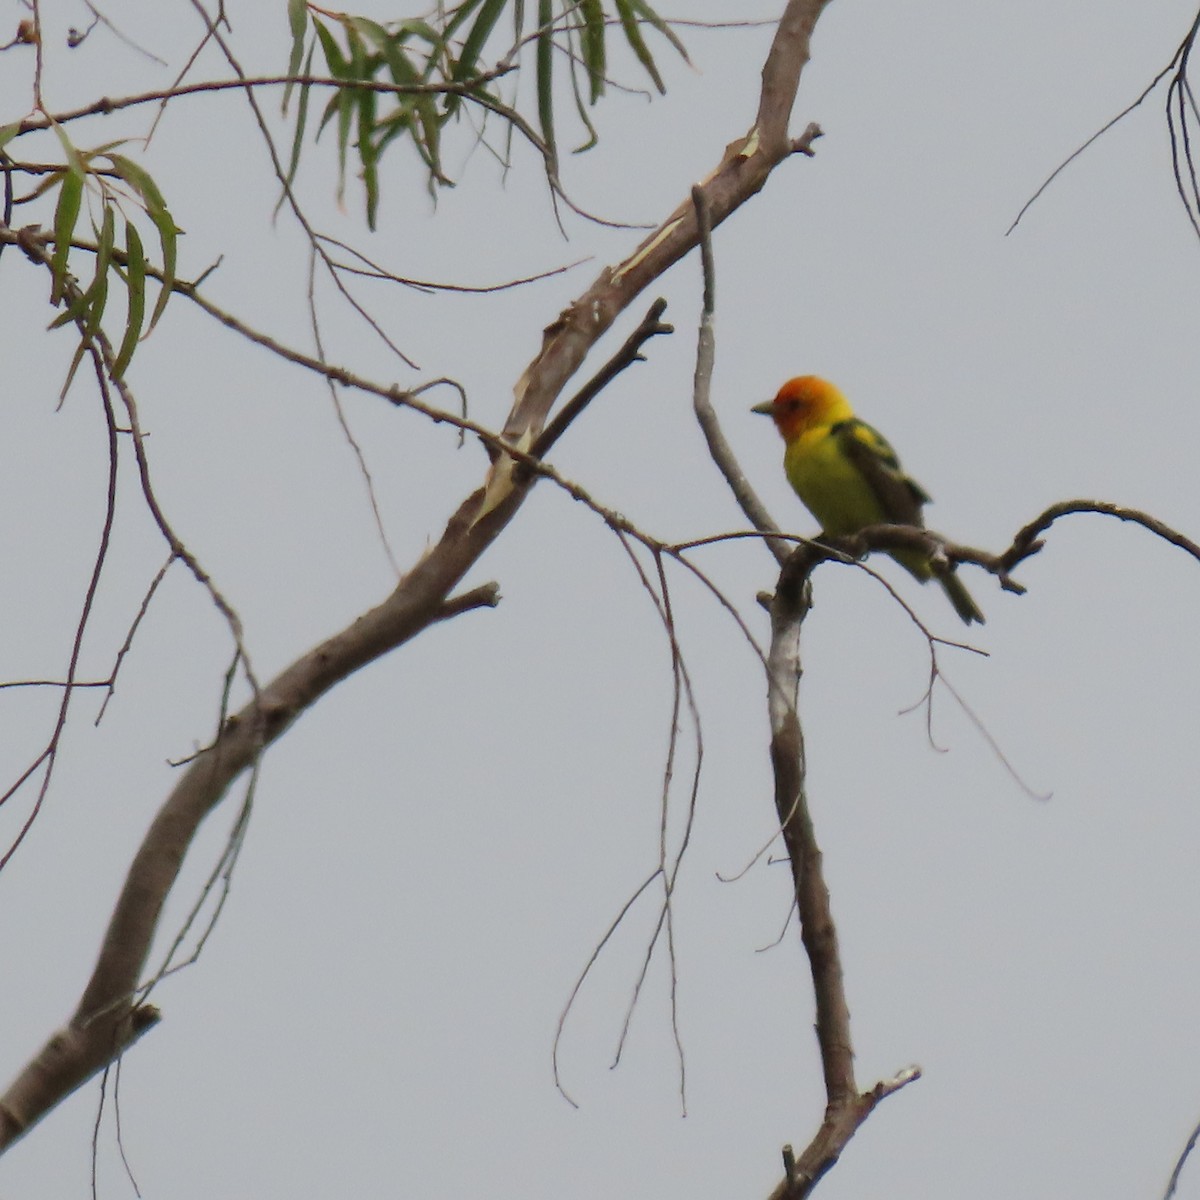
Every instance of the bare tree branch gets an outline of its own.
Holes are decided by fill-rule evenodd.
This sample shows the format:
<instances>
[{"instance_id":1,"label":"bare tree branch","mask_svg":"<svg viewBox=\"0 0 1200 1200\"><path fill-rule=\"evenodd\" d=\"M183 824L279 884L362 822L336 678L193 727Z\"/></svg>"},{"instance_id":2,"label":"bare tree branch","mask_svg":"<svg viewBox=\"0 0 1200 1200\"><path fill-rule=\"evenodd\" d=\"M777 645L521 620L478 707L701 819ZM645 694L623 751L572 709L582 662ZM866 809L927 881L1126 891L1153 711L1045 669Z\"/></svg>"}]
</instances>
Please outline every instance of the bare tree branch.
<instances>
[{"instance_id":1,"label":"bare tree branch","mask_svg":"<svg viewBox=\"0 0 1200 1200\"><path fill-rule=\"evenodd\" d=\"M1200 1137L1200 1124L1197 1124L1193 1129L1182 1151L1178 1157L1174 1166L1166 1189L1163 1195L1163 1200L1171 1200L1175 1193L1184 1168Z\"/></svg>"},{"instance_id":2,"label":"bare tree branch","mask_svg":"<svg viewBox=\"0 0 1200 1200\"><path fill-rule=\"evenodd\" d=\"M1194 230L1200 235L1200 227L1184 183L1179 156L1179 136L1187 140L1187 118L1184 100L1189 91L1187 81L1188 60L1200 31L1200 11L1198 11L1187 33L1176 49L1172 57L1137 97L1086 139L1056 167L1022 206L1004 236L1013 232L1029 210L1041 197L1060 174L1105 134L1143 104L1165 77L1171 76L1166 107L1175 180L1178 192ZM1192 171L1191 182L1194 189L1197 179ZM1178 110L1172 109L1172 100L1178 101ZM1176 128L1176 111L1182 128Z\"/></svg>"},{"instance_id":3,"label":"bare tree branch","mask_svg":"<svg viewBox=\"0 0 1200 1200\"><path fill-rule=\"evenodd\" d=\"M1008 573L1043 547L1042 535L1064 516L1091 513L1137 524L1200 562L1200 545L1147 513L1106 502L1077 499L1051 505L1018 531L1008 549L995 555L950 543L929 531L901 526L871 526L853 537L799 544L785 563L771 607L772 639L768 663L771 754L775 777L775 802L792 870L802 938L808 955L816 1000L816 1030L825 1080L827 1108L817 1134L798 1158L785 1147L785 1176L771 1194L771 1200L797 1200L808 1195L879 1101L920 1076L914 1066L860 1094L853 1074L853 1052L837 938L822 869L822 858L807 807L803 737L797 711L801 626L810 605L810 572L824 559L852 553L857 558L870 549L918 548L956 562L973 562L992 572L1010 591L1024 591ZM1168 1197L1195 1141L1195 1134L1175 1166Z\"/></svg>"},{"instance_id":4,"label":"bare tree branch","mask_svg":"<svg viewBox=\"0 0 1200 1200\"><path fill-rule=\"evenodd\" d=\"M708 198L701 187L692 188L692 200L696 210L699 232L703 274L703 305L699 332L693 394L693 407L713 460L725 478L736 501L754 528L763 533L778 534L779 529L742 470L721 428L711 401L711 381L715 358L715 269L711 240L711 221ZM765 543L782 567L788 555L787 545L774 538L766 538Z\"/></svg>"},{"instance_id":5,"label":"bare tree branch","mask_svg":"<svg viewBox=\"0 0 1200 1200\"><path fill-rule=\"evenodd\" d=\"M812 601L808 574L827 552L818 544L805 544L793 551L783 568L771 609L772 638L768 662L768 704L771 728L771 758L775 780L775 803L791 867L802 940L808 957L816 1005L815 1025L823 1070L827 1103L822 1126L798 1159L789 1147L784 1150L785 1176L771 1194L771 1200L797 1200L808 1195L883 1097L919 1076L915 1068L860 1095L854 1076L852 1040L837 935L823 872L823 862L807 803L805 751L797 704L800 669L800 629Z\"/></svg>"},{"instance_id":6,"label":"bare tree branch","mask_svg":"<svg viewBox=\"0 0 1200 1200\"><path fill-rule=\"evenodd\" d=\"M650 338L674 332L672 325L662 323L661 318L666 308L666 301L659 297L651 306L643 320L628 338L617 353L563 406L530 447L530 455L538 459L543 458L589 403L620 373L635 362L645 361L640 349Z\"/></svg>"}]
</instances>

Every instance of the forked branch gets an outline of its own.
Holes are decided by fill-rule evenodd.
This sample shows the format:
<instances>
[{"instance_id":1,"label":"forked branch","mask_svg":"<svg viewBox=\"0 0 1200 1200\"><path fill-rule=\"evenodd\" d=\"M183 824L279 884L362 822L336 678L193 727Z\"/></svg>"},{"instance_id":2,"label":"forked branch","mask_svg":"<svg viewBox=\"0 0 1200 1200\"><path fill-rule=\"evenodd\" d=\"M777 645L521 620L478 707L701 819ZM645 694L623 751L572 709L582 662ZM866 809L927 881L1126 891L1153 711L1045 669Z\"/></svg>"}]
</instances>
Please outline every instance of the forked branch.
<instances>
[{"instance_id":1,"label":"forked branch","mask_svg":"<svg viewBox=\"0 0 1200 1200\"><path fill-rule=\"evenodd\" d=\"M810 603L810 576L814 568L827 557L860 558L869 550L919 549L953 563L971 562L993 573L1007 590L1020 593L1025 589L1011 578L1011 571L1043 548L1043 536L1060 518L1091 513L1137 524L1200 562L1200 545L1147 513L1106 502L1077 499L1053 504L1017 532L1008 548L997 555L950 543L926 530L900 526L873 526L852 537L798 545L785 563L771 607L772 639L768 662L771 756L775 779L775 803L791 865L803 940L809 960L816 1002L816 1030L824 1073L827 1102L824 1119L816 1135L798 1158L786 1147L784 1177L771 1194L771 1200L799 1200L809 1194L877 1104L921 1074L915 1066L860 1093L853 1074L853 1052L837 937L823 875L821 852L814 833L806 799L804 743L796 705L800 672L800 630Z\"/></svg>"},{"instance_id":2,"label":"forked branch","mask_svg":"<svg viewBox=\"0 0 1200 1200\"><path fill-rule=\"evenodd\" d=\"M880 1100L920 1076L915 1067L860 1094L854 1075L851 1031L836 929L823 872L823 860L809 811L805 787L806 768L803 735L798 714L798 686L800 675L800 629L810 606L809 574L826 553L818 544L804 544L794 550L783 568L771 609L771 643L768 661L768 704L771 726L770 752L775 781L775 805L791 868L801 934L813 981L816 1012L815 1026L823 1069L826 1097L825 1115L819 1130L798 1158L786 1150L784 1177L771 1194L771 1200L798 1200L809 1195Z\"/></svg>"}]
</instances>

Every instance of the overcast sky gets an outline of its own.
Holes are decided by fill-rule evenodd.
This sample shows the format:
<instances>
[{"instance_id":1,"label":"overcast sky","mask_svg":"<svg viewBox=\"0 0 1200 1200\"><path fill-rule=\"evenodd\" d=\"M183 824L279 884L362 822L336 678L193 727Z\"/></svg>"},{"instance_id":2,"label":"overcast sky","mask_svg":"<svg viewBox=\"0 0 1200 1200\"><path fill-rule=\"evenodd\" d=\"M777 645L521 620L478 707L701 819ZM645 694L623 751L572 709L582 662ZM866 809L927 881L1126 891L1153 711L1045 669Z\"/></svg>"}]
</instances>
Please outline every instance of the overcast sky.
<instances>
[{"instance_id":1,"label":"overcast sky","mask_svg":"<svg viewBox=\"0 0 1200 1200\"><path fill-rule=\"evenodd\" d=\"M596 516L544 483L467 582L499 581L502 605L448 622L340 686L267 755L229 903L200 960L155 992L165 1020L125 1059L121 1080L123 1146L145 1197L302 1197L765 1196L780 1175L780 1146L808 1142L824 1107L805 963L789 912L788 868L752 860L775 828L759 663L725 613L681 572L672 577L675 610L704 725L697 823L675 898L679 1025L687 1065L683 1118L665 957L655 957L618 1070L609 1069L657 909L645 898L621 927L574 1004L558 1054L573 1109L553 1087L550 1047L573 982L614 917L655 864L671 698L668 645L624 552ZM884 588L860 569L824 566L804 638L803 708L813 808L842 941L861 1087L917 1062L926 1075L878 1109L820 1188L826 1198L1156 1197L1200 1112L1200 903L1198 564L1141 531L1096 516L1056 525L1017 598L964 567L988 623L941 665L977 722L944 689L935 693L931 747L919 703L929 678L926 642ZM795 373L836 380L935 499L927 522L954 538L997 549L1050 501L1081 496L1139 507L1199 539L1200 248L1174 191L1161 91L1068 169L1007 239L1003 232L1046 175L1166 66L1193 17L1194 1L1064 3L867 5L835 0L820 21L793 120L825 128L816 158L791 161L718 234L716 406L745 469L785 528L814 531L782 475L778 435L749 409ZM268 676L385 595L395 580L326 389L176 299L131 368L161 502L240 615L259 675ZM201 591L175 567L144 623L102 725L83 695L43 814L0 880L0 1075L13 1076L75 1006L129 859L186 755L211 735L230 649L226 629ZM356 182L336 206L331 143L307 154L299 185L316 224L408 276L484 285L591 258L566 274L499 297L430 296L365 284L361 293L420 371L409 371L330 294L320 298L328 356L380 381L461 380L476 420L499 426L545 324L642 236L569 217L562 240L534 157L519 150L507 177L463 129L447 150L458 187L431 205L413 155L397 146L386 164L378 233L367 234ZM99 404L85 373L55 409L74 343L49 324L45 279L12 250L0 262L0 344L5 422L0 458L0 678L62 677L99 535L107 464ZM171 106L145 158L182 228L180 275L194 277L224 255L204 291L253 325L309 350L305 245L292 221L271 219L277 189L243 99L228 93ZM681 540L744 527L690 416L700 269L689 257L660 282L676 329L599 399L552 454L555 466L655 536ZM563 163L566 186L584 207L614 221L657 223L751 123L770 28L684 32L695 70L660 50L668 97L614 94L599 108L600 147ZM400 565L411 564L487 466L481 447L369 397L344 395ZM166 85L200 38L192 6L108 0L104 14L171 66L160 68L100 28L75 52L61 44L87 8L46 4L49 108ZM99 1089L90 1085L52 1113L0 1167L2 1200L87 1196ZM125 472L112 551L80 673L103 675L166 552ZM695 555L763 637L775 560L750 541ZM47 691L0 692L0 768L12 779L42 747L58 700ZM282 71L287 55L286 5L229 2L237 49L248 70ZM240 791L207 824L169 904L160 955L188 913L233 821ZM878 569L938 633L963 634L944 597L885 562ZM28 111L30 53L8 50L0 73L1 123ZM109 1108L98 1139L100 1196L130 1197ZM71 126L82 147L146 133L149 109ZM695 1L666 15L767 18L780 6ZM686 727L670 806L678 830L696 750ZM0 812L4 846L30 811L25 793ZM637 305L600 348L613 349L642 315ZM192 77L229 75L209 50ZM636 64L614 52L619 77L642 86ZM564 146L585 140L562 108ZM1178 1193L1200 1198L1200 1163ZM54 158L52 137L20 154Z\"/></svg>"}]
</instances>

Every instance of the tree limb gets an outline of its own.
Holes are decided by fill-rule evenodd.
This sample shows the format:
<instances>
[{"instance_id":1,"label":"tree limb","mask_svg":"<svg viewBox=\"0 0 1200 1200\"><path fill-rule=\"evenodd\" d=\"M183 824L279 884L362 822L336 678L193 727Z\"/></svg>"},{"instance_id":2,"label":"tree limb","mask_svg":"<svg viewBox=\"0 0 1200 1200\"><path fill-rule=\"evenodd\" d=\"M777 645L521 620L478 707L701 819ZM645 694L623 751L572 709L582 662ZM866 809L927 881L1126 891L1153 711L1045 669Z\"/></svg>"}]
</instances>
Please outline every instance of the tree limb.
<instances>
[{"instance_id":1,"label":"tree limb","mask_svg":"<svg viewBox=\"0 0 1200 1200\"><path fill-rule=\"evenodd\" d=\"M697 214L703 270L703 305L699 331L693 391L693 408L713 460L725 478L735 500L755 529L762 533L777 535L780 531L741 468L722 430L711 401L711 381L715 358L714 314L715 310L715 268L711 244L711 219L708 200L703 188L697 186L692 189L692 198ZM782 567L790 548L777 538L767 537L764 542Z\"/></svg>"},{"instance_id":2,"label":"tree limb","mask_svg":"<svg viewBox=\"0 0 1200 1200\"><path fill-rule=\"evenodd\" d=\"M771 607L771 641L767 669L771 738L770 751L775 781L775 804L791 867L800 929L813 980L816 1011L815 1027L822 1063L827 1103L824 1118L818 1131L798 1159L786 1148L784 1177L771 1194L771 1200L800 1200L807 1197L881 1099L919 1076L915 1067L860 1094L854 1076L850 1021L836 931L823 872L823 860L809 811L805 787L806 761L797 703L801 671L800 630L811 604L810 572L829 552L817 542L799 545L785 562Z\"/></svg>"}]
</instances>

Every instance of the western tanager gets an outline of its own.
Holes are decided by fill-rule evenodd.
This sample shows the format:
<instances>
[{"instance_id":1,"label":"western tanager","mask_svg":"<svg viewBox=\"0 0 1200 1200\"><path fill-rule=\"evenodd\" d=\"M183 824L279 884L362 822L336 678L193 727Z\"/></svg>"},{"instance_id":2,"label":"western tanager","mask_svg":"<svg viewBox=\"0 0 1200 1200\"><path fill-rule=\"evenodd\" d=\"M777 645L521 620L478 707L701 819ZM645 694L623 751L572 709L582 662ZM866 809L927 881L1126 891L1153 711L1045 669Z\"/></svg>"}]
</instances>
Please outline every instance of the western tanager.
<instances>
[{"instance_id":1,"label":"western tanager","mask_svg":"<svg viewBox=\"0 0 1200 1200\"><path fill-rule=\"evenodd\" d=\"M817 376L802 376L786 381L774 399L754 407L753 412L771 416L786 444L784 467L790 484L828 535L845 536L873 524L923 525L922 506L931 499L921 487L904 472L892 447L880 433L856 417L848 400L836 386ZM936 577L963 622L984 622L982 613L950 565L938 565L919 551L898 549L888 553L922 583Z\"/></svg>"}]
</instances>

